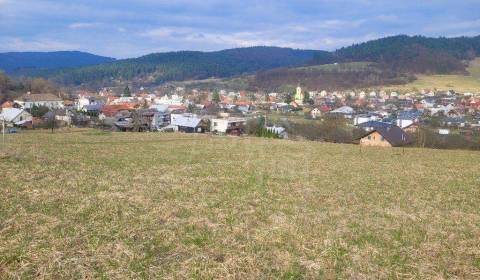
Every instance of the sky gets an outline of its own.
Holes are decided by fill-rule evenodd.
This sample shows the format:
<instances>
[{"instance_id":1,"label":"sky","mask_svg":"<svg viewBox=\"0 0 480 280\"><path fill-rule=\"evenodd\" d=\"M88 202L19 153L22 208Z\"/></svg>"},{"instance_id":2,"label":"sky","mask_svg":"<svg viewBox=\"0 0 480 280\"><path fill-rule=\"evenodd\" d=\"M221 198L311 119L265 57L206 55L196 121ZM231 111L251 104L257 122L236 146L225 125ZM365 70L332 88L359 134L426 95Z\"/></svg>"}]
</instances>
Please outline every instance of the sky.
<instances>
[{"instance_id":1,"label":"sky","mask_svg":"<svg viewBox=\"0 0 480 280\"><path fill-rule=\"evenodd\" d=\"M17 51L44 51L77 50L118 58L136 57L154 52L189 50L211 51L229 48L255 46L275 46L305 49L330 50L360 42L398 34L453 37L480 35L480 0L390 0L386 1L374 0L266 0L262 1L248 0L169 0L0 0L0 52Z\"/></svg>"}]
</instances>

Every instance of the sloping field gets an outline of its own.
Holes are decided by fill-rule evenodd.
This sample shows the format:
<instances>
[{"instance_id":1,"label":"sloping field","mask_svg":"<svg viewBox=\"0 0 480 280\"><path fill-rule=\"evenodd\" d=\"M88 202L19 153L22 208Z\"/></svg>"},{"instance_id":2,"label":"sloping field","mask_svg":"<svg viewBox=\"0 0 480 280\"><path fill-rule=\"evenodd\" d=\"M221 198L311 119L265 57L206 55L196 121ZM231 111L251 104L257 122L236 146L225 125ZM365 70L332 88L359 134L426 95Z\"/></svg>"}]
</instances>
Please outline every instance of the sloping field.
<instances>
[{"instance_id":1,"label":"sloping field","mask_svg":"<svg viewBox=\"0 0 480 280\"><path fill-rule=\"evenodd\" d=\"M398 86L388 86L384 89L397 90L420 90L424 89L433 90L435 89L444 91L453 90L460 92L480 93L480 58L471 61L468 68L469 75L418 75L416 80L409 84Z\"/></svg>"},{"instance_id":2,"label":"sloping field","mask_svg":"<svg viewBox=\"0 0 480 280\"><path fill-rule=\"evenodd\" d=\"M0 151L0 279L32 278L49 279L106 278L112 279L151 278L177 279L194 278L268 279L337 278L372 279L444 279L448 278L479 279L480 273L480 154L476 152L405 149L362 149L357 146L242 138L228 138L179 134L112 134L96 132L55 133L36 133L8 135L7 143Z\"/></svg>"}]
</instances>

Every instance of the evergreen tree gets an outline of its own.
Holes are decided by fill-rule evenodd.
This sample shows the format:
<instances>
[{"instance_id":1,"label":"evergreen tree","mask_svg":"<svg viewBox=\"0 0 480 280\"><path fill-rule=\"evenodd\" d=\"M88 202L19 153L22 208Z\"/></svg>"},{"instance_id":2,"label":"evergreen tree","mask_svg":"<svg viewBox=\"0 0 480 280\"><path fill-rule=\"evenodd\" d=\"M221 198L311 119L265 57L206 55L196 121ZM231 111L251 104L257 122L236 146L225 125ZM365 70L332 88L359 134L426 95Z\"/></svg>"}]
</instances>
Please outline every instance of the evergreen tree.
<instances>
[{"instance_id":1,"label":"evergreen tree","mask_svg":"<svg viewBox=\"0 0 480 280\"><path fill-rule=\"evenodd\" d=\"M310 96L309 92L305 91L304 93L303 102L305 104L309 104L310 102Z\"/></svg>"},{"instance_id":2,"label":"evergreen tree","mask_svg":"<svg viewBox=\"0 0 480 280\"><path fill-rule=\"evenodd\" d=\"M122 96L125 97L131 97L131 92L129 87L128 84L125 88Z\"/></svg>"},{"instance_id":3,"label":"evergreen tree","mask_svg":"<svg viewBox=\"0 0 480 280\"><path fill-rule=\"evenodd\" d=\"M288 93L285 98L285 103L290 104L292 101L292 97L290 93Z\"/></svg>"},{"instance_id":4,"label":"evergreen tree","mask_svg":"<svg viewBox=\"0 0 480 280\"><path fill-rule=\"evenodd\" d=\"M219 103L220 101L220 96L218 92L216 91L214 91L212 97L212 101L216 103Z\"/></svg>"}]
</instances>

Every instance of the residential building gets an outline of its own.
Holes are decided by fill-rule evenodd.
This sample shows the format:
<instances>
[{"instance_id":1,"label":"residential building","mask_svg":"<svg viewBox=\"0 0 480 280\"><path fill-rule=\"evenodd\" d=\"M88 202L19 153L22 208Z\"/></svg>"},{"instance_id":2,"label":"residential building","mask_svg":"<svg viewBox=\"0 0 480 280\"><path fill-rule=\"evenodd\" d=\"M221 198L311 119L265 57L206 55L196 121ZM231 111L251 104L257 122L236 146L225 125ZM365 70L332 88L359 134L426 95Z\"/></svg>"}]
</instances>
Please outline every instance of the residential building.
<instances>
[{"instance_id":1,"label":"residential building","mask_svg":"<svg viewBox=\"0 0 480 280\"><path fill-rule=\"evenodd\" d=\"M247 122L245 118L229 118L223 119L215 118L211 120L211 129L210 127L211 132L215 133L228 134L234 134L238 135L243 133L244 132L244 128Z\"/></svg>"},{"instance_id":2,"label":"residential building","mask_svg":"<svg viewBox=\"0 0 480 280\"><path fill-rule=\"evenodd\" d=\"M6 121L5 122L6 126L13 127L30 127L32 124L32 115L25 110L24 109L12 108L3 108L0 114L0 122Z\"/></svg>"},{"instance_id":3,"label":"residential building","mask_svg":"<svg viewBox=\"0 0 480 280\"><path fill-rule=\"evenodd\" d=\"M171 123L169 127L172 127L176 131L191 133L203 133L209 130L208 120L199 117L193 114L171 114Z\"/></svg>"},{"instance_id":4,"label":"residential building","mask_svg":"<svg viewBox=\"0 0 480 280\"><path fill-rule=\"evenodd\" d=\"M52 94L32 94L28 93L13 102L19 104L22 108L26 109L30 109L35 106L42 107L47 107L50 109L59 109L64 107L64 103L62 99Z\"/></svg>"},{"instance_id":5,"label":"residential building","mask_svg":"<svg viewBox=\"0 0 480 280\"><path fill-rule=\"evenodd\" d=\"M360 138L359 144L362 146L388 147L392 147L405 146L411 142L411 138L408 133L407 133L397 126L392 126L385 128L378 128L371 131L365 135Z\"/></svg>"}]
</instances>

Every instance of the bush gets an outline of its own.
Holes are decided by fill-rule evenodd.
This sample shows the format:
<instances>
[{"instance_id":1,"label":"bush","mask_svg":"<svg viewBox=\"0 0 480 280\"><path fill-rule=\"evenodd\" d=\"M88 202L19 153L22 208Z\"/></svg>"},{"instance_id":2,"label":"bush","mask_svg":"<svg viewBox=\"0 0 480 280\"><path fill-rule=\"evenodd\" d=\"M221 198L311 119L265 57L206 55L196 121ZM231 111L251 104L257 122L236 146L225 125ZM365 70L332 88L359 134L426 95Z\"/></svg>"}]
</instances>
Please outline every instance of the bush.
<instances>
[{"instance_id":1,"label":"bush","mask_svg":"<svg viewBox=\"0 0 480 280\"><path fill-rule=\"evenodd\" d=\"M30 109L30 113L31 113L33 117L37 117L38 118L43 117L48 111L49 113L49 108L45 106L39 106L35 105Z\"/></svg>"},{"instance_id":2,"label":"bush","mask_svg":"<svg viewBox=\"0 0 480 280\"><path fill-rule=\"evenodd\" d=\"M315 121L296 123L290 123L286 131L291 135L304 138L308 140L332 142L337 143L351 143L363 134L363 130L348 126L346 120L342 118L331 116L326 116L322 122Z\"/></svg>"},{"instance_id":3,"label":"bush","mask_svg":"<svg viewBox=\"0 0 480 280\"><path fill-rule=\"evenodd\" d=\"M458 134L445 135L441 135L430 129L424 128L418 130L414 137L415 139L415 146L420 147L439 149L459 149L476 150L480 150L480 143L469 140L463 136Z\"/></svg>"}]
</instances>

